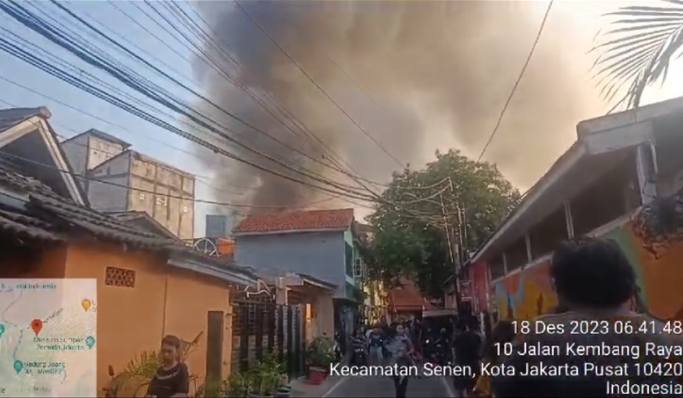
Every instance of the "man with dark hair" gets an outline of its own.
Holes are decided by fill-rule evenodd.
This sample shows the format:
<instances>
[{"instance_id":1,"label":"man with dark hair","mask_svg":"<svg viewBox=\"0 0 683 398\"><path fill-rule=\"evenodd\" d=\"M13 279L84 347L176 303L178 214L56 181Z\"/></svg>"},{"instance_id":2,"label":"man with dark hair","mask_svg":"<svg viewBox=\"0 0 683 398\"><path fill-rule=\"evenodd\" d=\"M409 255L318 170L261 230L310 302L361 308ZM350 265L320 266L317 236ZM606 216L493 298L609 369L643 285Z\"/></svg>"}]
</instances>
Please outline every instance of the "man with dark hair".
<instances>
[{"instance_id":1,"label":"man with dark hair","mask_svg":"<svg viewBox=\"0 0 683 398\"><path fill-rule=\"evenodd\" d=\"M454 361L456 365L469 368L476 373L478 369L484 342L479 333L473 329L479 326L476 318L471 317L459 321L456 327L459 331L455 336L453 343L454 351ZM476 383L476 379L469 375L463 375L453 377L453 384L456 394L463 396L468 396Z\"/></svg>"},{"instance_id":2,"label":"man with dark hair","mask_svg":"<svg viewBox=\"0 0 683 398\"><path fill-rule=\"evenodd\" d=\"M635 274L625 255L614 241L583 238L563 243L552 256L550 272L563 312L541 316L530 322L516 321L517 338L513 344L512 354L503 364L515 368L515 375L494 376L493 390L495 397L594 397L626 394L620 388L626 385L654 385L658 388L671 382L662 372L643 373L643 364L658 364L665 359L647 352L644 347L651 344L668 349L676 345L675 337L669 334L663 324L648 316L630 311L629 304L637 291ZM532 371L542 367L546 373L537 374ZM534 351L533 347L546 347L545 351ZM636 391L636 395L646 396L651 394ZM673 357L665 361L679 361Z\"/></svg>"}]
</instances>

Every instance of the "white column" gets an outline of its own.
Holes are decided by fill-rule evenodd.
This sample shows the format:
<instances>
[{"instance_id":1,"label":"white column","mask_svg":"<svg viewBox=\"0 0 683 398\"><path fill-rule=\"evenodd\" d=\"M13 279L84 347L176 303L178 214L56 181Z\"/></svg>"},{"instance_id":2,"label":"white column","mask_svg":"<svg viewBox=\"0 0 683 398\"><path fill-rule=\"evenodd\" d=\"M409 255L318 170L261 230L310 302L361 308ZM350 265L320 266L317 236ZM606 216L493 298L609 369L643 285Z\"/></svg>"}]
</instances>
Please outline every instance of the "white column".
<instances>
[{"instance_id":1,"label":"white column","mask_svg":"<svg viewBox=\"0 0 683 398\"><path fill-rule=\"evenodd\" d=\"M574 237L574 233L573 220L571 210L571 206L569 201L565 201L564 204L565 222L566 220L567 235L570 239Z\"/></svg>"}]
</instances>

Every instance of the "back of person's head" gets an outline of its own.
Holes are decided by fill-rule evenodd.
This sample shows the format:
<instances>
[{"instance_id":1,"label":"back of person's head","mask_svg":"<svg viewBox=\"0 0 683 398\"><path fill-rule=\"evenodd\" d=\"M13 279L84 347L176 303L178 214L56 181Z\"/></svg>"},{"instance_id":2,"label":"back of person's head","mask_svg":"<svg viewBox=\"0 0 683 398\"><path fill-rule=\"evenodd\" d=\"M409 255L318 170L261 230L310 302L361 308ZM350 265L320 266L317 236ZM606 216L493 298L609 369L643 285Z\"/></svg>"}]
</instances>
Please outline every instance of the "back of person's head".
<instances>
[{"instance_id":1,"label":"back of person's head","mask_svg":"<svg viewBox=\"0 0 683 398\"><path fill-rule=\"evenodd\" d=\"M499 350L495 345L510 342L514 339L515 335L515 329L512 321L506 320L501 320L492 328L491 335L488 345L489 347L487 355L490 361L495 361L498 356L497 354Z\"/></svg>"},{"instance_id":2,"label":"back of person's head","mask_svg":"<svg viewBox=\"0 0 683 398\"><path fill-rule=\"evenodd\" d=\"M479 329L480 326L478 318L476 316L472 316L468 321L468 325L467 325L470 330L475 330Z\"/></svg>"},{"instance_id":3,"label":"back of person's head","mask_svg":"<svg viewBox=\"0 0 683 398\"><path fill-rule=\"evenodd\" d=\"M494 326L491 332L491 338L492 342L497 343L504 343L509 342L513 340L515 336L515 328L512 321L506 320L501 320Z\"/></svg>"},{"instance_id":4,"label":"back of person's head","mask_svg":"<svg viewBox=\"0 0 683 398\"><path fill-rule=\"evenodd\" d=\"M612 240L583 238L565 242L553 253L550 274L561 302L573 306L602 309L616 309L632 298L636 291L636 280L634 271L625 255L618 245Z\"/></svg>"},{"instance_id":5,"label":"back of person's head","mask_svg":"<svg viewBox=\"0 0 683 398\"><path fill-rule=\"evenodd\" d=\"M459 319L456 324L456 331L461 332L467 330L467 323L463 319Z\"/></svg>"}]
</instances>

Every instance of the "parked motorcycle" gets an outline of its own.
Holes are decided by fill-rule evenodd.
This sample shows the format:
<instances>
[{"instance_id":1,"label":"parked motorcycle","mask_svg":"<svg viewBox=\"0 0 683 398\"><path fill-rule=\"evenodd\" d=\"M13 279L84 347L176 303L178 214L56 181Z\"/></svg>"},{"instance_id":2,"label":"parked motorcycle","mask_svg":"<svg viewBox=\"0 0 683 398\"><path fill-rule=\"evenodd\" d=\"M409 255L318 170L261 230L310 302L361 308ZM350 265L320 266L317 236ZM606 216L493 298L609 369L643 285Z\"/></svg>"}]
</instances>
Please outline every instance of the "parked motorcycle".
<instances>
[{"instance_id":1,"label":"parked motorcycle","mask_svg":"<svg viewBox=\"0 0 683 398\"><path fill-rule=\"evenodd\" d=\"M357 366L363 366L367 365L368 361L366 349L358 347L354 349L353 364Z\"/></svg>"},{"instance_id":2,"label":"parked motorcycle","mask_svg":"<svg viewBox=\"0 0 683 398\"><path fill-rule=\"evenodd\" d=\"M426 340L425 344L428 348L430 362L436 365L448 365L451 361L450 348L446 342L442 340L438 340L430 344L430 340Z\"/></svg>"}]
</instances>

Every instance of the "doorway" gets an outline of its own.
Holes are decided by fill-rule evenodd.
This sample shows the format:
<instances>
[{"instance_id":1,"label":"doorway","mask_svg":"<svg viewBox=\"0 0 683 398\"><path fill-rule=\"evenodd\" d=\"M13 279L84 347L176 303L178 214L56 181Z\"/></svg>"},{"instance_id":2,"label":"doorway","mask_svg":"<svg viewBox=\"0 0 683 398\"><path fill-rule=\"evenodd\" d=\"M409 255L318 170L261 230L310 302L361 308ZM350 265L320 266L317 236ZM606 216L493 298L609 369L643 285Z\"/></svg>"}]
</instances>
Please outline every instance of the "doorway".
<instances>
[{"instance_id":1,"label":"doorway","mask_svg":"<svg viewBox=\"0 0 683 398\"><path fill-rule=\"evenodd\" d=\"M223 354L224 324L224 312L220 311L209 311L207 319L208 323L207 330L206 372L206 379L207 383L214 383L222 381Z\"/></svg>"}]
</instances>

